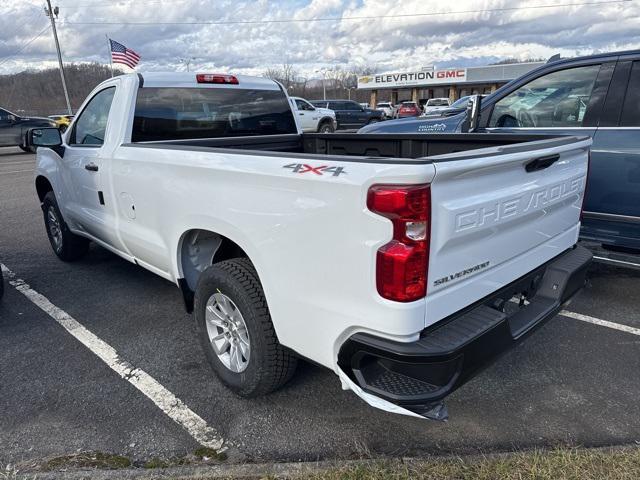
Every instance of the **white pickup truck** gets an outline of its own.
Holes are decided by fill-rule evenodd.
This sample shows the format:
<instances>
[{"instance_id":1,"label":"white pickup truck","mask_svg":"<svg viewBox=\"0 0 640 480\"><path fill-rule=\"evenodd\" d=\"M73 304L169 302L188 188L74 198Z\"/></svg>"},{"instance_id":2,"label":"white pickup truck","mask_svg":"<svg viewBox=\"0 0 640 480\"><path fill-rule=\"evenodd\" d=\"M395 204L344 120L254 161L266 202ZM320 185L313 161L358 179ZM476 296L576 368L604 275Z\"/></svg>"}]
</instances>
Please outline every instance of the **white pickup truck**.
<instances>
[{"instance_id":1,"label":"white pickup truck","mask_svg":"<svg viewBox=\"0 0 640 480\"><path fill-rule=\"evenodd\" d=\"M326 108L316 107L303 98L297 97L290 97L290 102L295 115L297 113L297 120L302 131L308 133L316 132L321 133L333 133L337 128L337 124L336 115L334 111Z\"/></svg>"},{"instance_id":2,"label":"white pickup truck","mask_svg":"<svg viewBox=\"0 0 640 480\"><path fill-rule=\"evenodd\" d=\"M334 370L345 389L351 389L369 404L393 412L438 419L447 417L443 399L489 362L554 315L583 285L591 254L576 246L591 142L590 138L485 134L302 134L282 85L268 79L222 74L147 74L124 75L107 80L94 89L61 139L58 129L36 128L28 132L28 142L38 147L35 185L52 249L64 262L81 258L91 241L180 286L187 310L193 312L205 355L219 378L238 394L250 397L274 391L290 379L301 356Z\"/></svg>"}]
</instances>

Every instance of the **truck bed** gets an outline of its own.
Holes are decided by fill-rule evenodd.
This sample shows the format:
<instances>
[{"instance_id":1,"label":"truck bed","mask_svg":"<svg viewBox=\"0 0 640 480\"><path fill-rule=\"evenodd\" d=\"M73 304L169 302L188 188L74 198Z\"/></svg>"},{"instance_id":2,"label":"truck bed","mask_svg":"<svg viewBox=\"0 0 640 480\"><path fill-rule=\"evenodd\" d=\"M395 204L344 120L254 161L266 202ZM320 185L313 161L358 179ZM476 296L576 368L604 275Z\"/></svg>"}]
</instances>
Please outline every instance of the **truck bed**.
<instances>
[{"instance_id":1,"label":"truck bed","mask_svg":"<svg viewBox=\"0 0 640 480\"><path fill-rule=\"evenodd\" d=\"M576 137L551 135L513 134L419 134L369 134L341 133L321 134L314 133L298 135L278 135L157 141L132 143L127 146L147 146L157 149L159 144L164 148L183 150L234 150L266 152L292 153L308 155L312 158L316 155L341 157L340 161L349 161L347 157L359 157L355 161L372 161L379 158L408 159L421 159L420 161L406 163L428 163L433 161L424 158L442 155L499 146L501 153L514 153L558 146L574 142ZM456 159L469 158L469 156L457 156Z\"/></svg>"}]
</instances>

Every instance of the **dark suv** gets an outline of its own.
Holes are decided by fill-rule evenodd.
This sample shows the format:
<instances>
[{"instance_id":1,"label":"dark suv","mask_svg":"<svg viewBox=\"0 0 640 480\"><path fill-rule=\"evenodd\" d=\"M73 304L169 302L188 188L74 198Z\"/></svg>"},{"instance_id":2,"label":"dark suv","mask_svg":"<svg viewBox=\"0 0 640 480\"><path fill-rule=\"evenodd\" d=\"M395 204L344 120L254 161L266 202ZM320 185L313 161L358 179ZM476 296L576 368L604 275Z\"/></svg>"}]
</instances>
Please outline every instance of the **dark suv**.
<instances>
[{"instance_id":1,"label":"dark suv","mask_svg":"<svg viewBox=\"0 0 640 480\"><path fill-rule=\"evenodd\" d=\"M338 128L347 129L358 128L384 120L384 112L378 110L374 110L362 107L359 103L349 100L316 100L309 102L318 108L327 108L332 110L336 113L336 117Z\"/></svg>"},{"instance_id":2,"label":"dark suv","mask_svg":"<svg viewBox=\"0 0 640 480\"><path fill-rule=\"evenodd\" d=\"M479 131L490 133L519 133L589 135L593 139L590 167L581 233L581 239L601 244L610 250L640 250L640 49L552 61L507 84L482 101ZM392 121L362 129L359 133L449 133L461 131L466 115L465 111L456 115Z\"/></svg>"},{"instance_id":3,"label":"dark suv","mask_svg":"<svg viewBox=\"0 0 640 480\"><path fill-rule=\"evenodd\" d=\"M25 135L28 129L39 127L56 127L56 123L50 119L38 117L21 117L0 107L0 146L18 146L25 151L34 151L35 148L25 145Z\"/></svg>"}]
</instances>

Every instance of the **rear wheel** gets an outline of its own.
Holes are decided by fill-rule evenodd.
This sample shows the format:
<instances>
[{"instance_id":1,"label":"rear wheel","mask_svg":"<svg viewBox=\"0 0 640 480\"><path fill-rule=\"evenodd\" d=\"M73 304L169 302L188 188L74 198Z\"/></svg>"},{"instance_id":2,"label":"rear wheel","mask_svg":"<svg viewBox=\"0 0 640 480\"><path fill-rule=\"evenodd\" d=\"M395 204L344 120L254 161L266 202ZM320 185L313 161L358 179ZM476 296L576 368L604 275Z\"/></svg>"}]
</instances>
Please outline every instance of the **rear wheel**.
<instances>
[{"instance_id":1,"label":"rear wheel","mask_svg":"<svg viewBox=\"0 0 640 480\"><path fill-rule=\"evenodd\" d=\"M318 131L320 133L331 133L335 132L335 129L332 123L328 122L324 122L319 126Z\"/></svg>"},{"instance_id":2,"label":"rear wheel","mask_svg":"<svg viewBox=\"0 0 640 480\"><path fill-rule=\"evenodd\" d=\"M279 344L260 282L251 262L245 258L237 258L212 265L203 272L196 288L194 310L198 335L210 365L220 380L232 390L243 397L253 397L267 394L281 387L291 378L295 371L297 360L293 354Z\"/></svg>"},{"instance_id":3,"label":"rear wheel","mask_svg":"<svg viewBox=\"0 0 640 480\"><path fill-rule=\"evenodd\" d=\"M44 215L44 220L47 233L51 246L57 256L62 260L68 262L76 260L82 257L87 253L90 243L88 239L73 234L69 229L63 218L56 201L54 193L51 191L45 195L42 206Z\"/></svg>"}]
</instances>

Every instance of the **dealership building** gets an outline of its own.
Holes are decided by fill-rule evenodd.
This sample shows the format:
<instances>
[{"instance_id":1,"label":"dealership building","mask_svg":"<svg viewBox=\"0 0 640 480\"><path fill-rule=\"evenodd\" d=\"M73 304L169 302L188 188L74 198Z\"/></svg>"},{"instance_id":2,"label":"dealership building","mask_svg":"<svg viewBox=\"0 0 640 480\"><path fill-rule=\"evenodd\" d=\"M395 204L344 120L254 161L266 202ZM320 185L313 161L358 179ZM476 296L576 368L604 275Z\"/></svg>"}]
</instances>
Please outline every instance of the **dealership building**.
<instances>
[{"instance_id":1,"label":"dealership building","mask_svg":"<svg viewBox=\"0 0 640 480\"><path fill-rule=\"evenodd\" d=\"M413 71L390 73L384 73L358 77L358 90L370 90L370 105L375 106L378 102L387 101L397 104L402 101L411 100L417 102L431 98L449 97L452 102L463 96L473 94L486 94L491 93L504 84L542 65L544 62L521 63L475 67L442 69L428 68Z\"/></svg>"}]
</instances>

